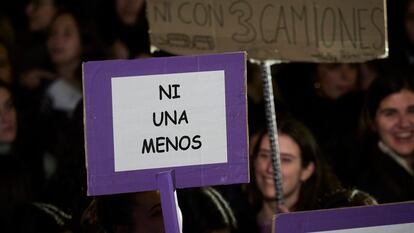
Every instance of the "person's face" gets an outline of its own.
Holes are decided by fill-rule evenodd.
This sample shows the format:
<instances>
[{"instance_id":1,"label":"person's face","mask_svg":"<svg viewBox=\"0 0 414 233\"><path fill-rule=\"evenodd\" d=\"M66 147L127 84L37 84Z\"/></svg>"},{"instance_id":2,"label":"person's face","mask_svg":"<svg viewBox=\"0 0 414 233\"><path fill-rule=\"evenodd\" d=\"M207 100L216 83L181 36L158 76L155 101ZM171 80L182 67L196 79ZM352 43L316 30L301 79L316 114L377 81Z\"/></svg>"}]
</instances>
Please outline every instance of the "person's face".
<instances>
[{"instance_id":1,"label":"person's face","mask_svg":"<svg viewBox=\"0 0 414 233\"><path fill-rule=\"evenodd\" d=\"M11 94L8 90L4 88L0 88L0 142L5 143L11 143L15 140L17 131L16 112L11 95Z\"/></svg>"},{"instance_id":2,"label":"person's face","mask_svg":"<svg viewBox=\"0 0 414 233\"><path fill-rule=\"evenodd\" d=\"M4 45L0 44L0 80L10 84L12 81L11 68L9 56L7 50Z\"/></svg>"},{"instance_id":3,"label":"person's face","mask_svg":"<svg viewBox=\"0 0 414 233\"><path fill-rule=\"evenodd\" d=\"M281 164L282 183L284 195L286 202L290 199L294 199L298 197L302 182L307 180L313 172L312 166L302 167L301 151L298 144L289 136L285 134L278 134ZM274 184L270 142L269 138L266 134L260 143L260 148L257 157L254 162L255 173L257 185L265 199L274 200L276 196L275 186Z\"/></svg>"},{"instance_id":4,"label":"person's face","mask_svg":"<svg viewBox=\"0 0 414 233\"><path fill-rule=\"evenodd\" d=\"M335 99L340 97L345 94L355 89L357 80L358 72L357 67L347 64L318 64L317 69L317 80L320 84L320 87L322 94L331 99Z\"/></svg>"},{"instance_id":5,"label":"person's face","mask_svg":"<svg viewBox=\"0 0 414 233\"><path fill-rule=\"evenodd\" d=\"M119 228L117 232L145 233L164 233L164 226L161 206L159 193L154 191L144 192L136 193L134 197L133 204L133 209L132 218L135 220L132 226L128 227L128 230L123 229Z\"/></svg>"},{"instance_id":6,"label":"person's face","mask_svg":"<svg viewBox=\"0 0 414 233\"><path fill-rule=\"evenodd\" d=\"M119 18L123 24L128 25L132 25L136 23L139 13L143 7L144 3L144 0L116 0L116 12Z\"/></svg>"},{"instance_id":7,"label":"person's face","mask_svg":"<svg viewBox=\"0 0 414 233\"><path fill-rule=\"evenodd\" d=\"M394 151L401 156L411 156L414 150L414 93L404 89L402 91L390 95L381 101L376 113L375 122L375 127L381 140Z\"/></svg>"},{"instance_id":8,"label":"person's face","mask_svg":"<svg viewBox=\"0 0 414 233\"><path fill-rule=\"evenodd\" d=\"M64 14L57 17L52 26L48 41L48 48L52 61L56 65L63 65L68 64L72 62L80 60L81 48L81 42L80 33L75 20L72 15L68 14Z\"/></svg>"},{"instance_id":9,"label":"person's face","mask_svg":"<svg viewBox=\"0 0 414 233\"><path fill-rule=\"evenodd\" d=\"M31 0L26 7L26 15L28 16L28 20L29 30L32 31L39 31L47 29L47 28L50 24L55 14L56 10L53 0Z\"/></svg>"},{"instance_id":10,"label":"person's face","mask_svg":"<svg viewBox=\"0 0 414 233\"><path fill-rule=\"evenodd\" d=\"M411 43L414 43L414 1L410 1L410 2L407 6L405 18L405 30L407 37Z\"/></svg>"}]
</instances>

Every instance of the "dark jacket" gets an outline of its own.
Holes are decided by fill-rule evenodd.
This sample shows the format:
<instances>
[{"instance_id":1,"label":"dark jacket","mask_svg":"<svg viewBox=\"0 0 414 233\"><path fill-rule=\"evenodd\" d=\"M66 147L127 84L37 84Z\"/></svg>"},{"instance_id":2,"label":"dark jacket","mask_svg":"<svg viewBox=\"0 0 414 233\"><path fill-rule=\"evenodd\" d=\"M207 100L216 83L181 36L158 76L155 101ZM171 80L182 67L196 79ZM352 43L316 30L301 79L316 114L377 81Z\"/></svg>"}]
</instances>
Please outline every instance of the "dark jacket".
<instances>
[{"instance_id":1,"label":"dark jacket","mask_svg":"<svg viewBox=\"0 0 414 233\"><path fill-rule=\"evenodd\" d=\"M376 197L379 203L399 202L404 201L414 200L414 177L410 174L393 159L388 155L381 151L377 145L374 145L371 153L367 154L366 168L362 174L359 183L360 188L365 191Z\"/></svg>"}]
</instances>

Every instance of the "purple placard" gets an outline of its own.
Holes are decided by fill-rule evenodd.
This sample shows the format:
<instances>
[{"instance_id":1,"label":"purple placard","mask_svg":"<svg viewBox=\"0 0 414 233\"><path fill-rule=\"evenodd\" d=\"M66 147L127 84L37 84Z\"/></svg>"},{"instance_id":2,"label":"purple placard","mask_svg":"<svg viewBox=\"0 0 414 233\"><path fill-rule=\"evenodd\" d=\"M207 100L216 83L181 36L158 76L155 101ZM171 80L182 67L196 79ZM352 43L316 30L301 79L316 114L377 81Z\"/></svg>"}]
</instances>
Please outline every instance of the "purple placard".
<instances>
[{"instance_id":1,"label":"purple placard","mask_svg":"<svg viewBox=\"0 0 414 233\"><path fill-rule=\"evenodd\" d=\"M130 60L95 61L83 63L84 81L84 100L88 185L88 195L99 195L154 190L158 190L156 174L174 169L175 175L176 188L180 188L239 183L247 183L249 179L248 172L248 148L246 106L246 84L245 53L240 52L216 55L184 56ZM155 75L211 71L224 70L225 94L225 107L227 143L227 162L214 164L157 168L144 170L122 171L115 172L114 166L114 141L112 93L111 80L116 77Z\"/></svg>"},{"instance_id":2,"label":"purple placard","mask_svg":"<svg viewBox=\"0 0 414 233\"><path fill-rule=\"evenodd\" d=\"M347 229L352 231L356 228L366 228L390 226L397 224L405 224L409 223L414 224L414 202L406 202L404 203L386 204L382 205L358 207L344 208L324 210L311 211L281 214L277 215L275 221L275 232L280 233L298 233L341 230ZM372 232L380 232L378 231L369 231ZM365 230L364 232L369 232Z\"/></svg>"}]
</instances>

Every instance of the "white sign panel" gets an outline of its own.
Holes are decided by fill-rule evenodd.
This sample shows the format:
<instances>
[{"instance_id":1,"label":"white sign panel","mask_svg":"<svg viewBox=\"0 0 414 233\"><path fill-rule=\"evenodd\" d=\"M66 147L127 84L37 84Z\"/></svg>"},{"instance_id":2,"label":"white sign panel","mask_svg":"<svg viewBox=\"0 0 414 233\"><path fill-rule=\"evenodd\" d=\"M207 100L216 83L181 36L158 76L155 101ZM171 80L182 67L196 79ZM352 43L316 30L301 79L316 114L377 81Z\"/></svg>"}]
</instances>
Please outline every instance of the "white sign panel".
<instances>
[{"instance_id":1,"label":"white sign panel","mask_svg":"<svg viewBox=\"0 0 414 233\"><path fill-rule=\"evenodd\" d=\"M227 163L226 115L224 70L213 71L152 75L124 77L115 77L111 78L113 118L114 148L114 163L116 172L171 167L208 164Z\"/></svg>"}]
</instances>

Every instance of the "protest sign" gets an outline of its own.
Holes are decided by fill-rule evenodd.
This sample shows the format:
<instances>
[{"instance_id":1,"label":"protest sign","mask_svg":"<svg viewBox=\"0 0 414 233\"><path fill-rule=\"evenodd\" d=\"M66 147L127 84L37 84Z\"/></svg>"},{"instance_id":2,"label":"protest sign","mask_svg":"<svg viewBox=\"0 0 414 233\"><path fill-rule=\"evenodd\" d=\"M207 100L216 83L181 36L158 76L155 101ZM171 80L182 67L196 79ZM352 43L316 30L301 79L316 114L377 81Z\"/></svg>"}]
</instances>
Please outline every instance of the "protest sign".
<instances>
[{"instance_id":1,"label":"protest sign","mask_svg":"<svg viewBox=\"0 0 414 233\"><path fill-rule=\"evenodd\" d=\"M248 182L248 163L246 105L245 53L230 53L228 54L179 57L155 58L132 60L97 61L84 63L84 95L86 144L88 183L88 195L98 195L139 191L158 190L156 175L169 170L174 170L176 188L204 186Z\"/></svg>"},{"instance_id":2,"label":"protest sign","mask_svg":"<svg viewBox=\"0 0 414 233\"><path fill-rule=\"evenodd\" d=\"M359 62L388 56L388 50L385 0L379 0L320 0L314 1L292 0L230 0L226 1L216 0L147 0L147 15L150 26L150 36L152 45L159 49L175 54L197 54L245 50L250 58L262 61L267 60L325 62Z\"/></svg>"},{"instance_id":3,"label":"protest sign","mask_svg":"<svg viewBox=\"0 0 414 233\"><path fill-rule=\"evenodd\" d=\"M407 202L405 203L400 203L381 205L346 208L301 212L284 214L277 215L275 219L274 232L281 233L306 233L310 232L317 233L401 233L412 232L414 225L414 202Z\"/></svg>"}]
</instances>

